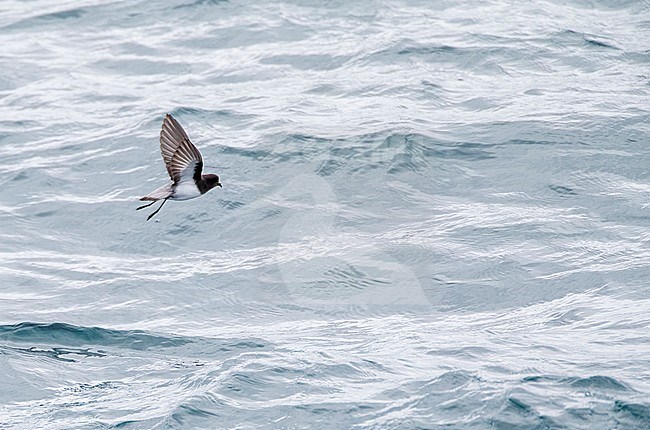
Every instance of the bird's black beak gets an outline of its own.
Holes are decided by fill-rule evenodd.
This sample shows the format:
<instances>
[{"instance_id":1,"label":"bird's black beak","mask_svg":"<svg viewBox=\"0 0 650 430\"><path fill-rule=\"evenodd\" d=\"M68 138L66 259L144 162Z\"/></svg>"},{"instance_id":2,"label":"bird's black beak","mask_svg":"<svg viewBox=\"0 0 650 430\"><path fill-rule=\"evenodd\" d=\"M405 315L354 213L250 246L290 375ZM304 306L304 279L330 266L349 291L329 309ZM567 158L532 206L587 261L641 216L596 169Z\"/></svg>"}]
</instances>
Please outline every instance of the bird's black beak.
<instances>
[{"instance_id":1,"label":"bird's black beak","mask_svg":"<svg viewBox=\"0 0 650 430\"><path fill-rule=\"evenodd\" d=\"M221 183L217 183L216 185L222 188L222 184Z\"/></svg>"}]
</instances>

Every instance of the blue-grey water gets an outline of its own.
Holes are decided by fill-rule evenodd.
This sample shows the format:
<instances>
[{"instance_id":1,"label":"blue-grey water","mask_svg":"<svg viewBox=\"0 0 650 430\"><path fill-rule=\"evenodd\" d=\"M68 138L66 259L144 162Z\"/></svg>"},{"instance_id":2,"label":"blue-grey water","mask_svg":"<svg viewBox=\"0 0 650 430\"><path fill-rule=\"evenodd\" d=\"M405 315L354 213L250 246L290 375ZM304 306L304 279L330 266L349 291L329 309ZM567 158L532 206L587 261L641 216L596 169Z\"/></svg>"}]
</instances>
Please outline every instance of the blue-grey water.
<instances>
[{"instance_id":1,"label":"blue-grey water","mask_svg":"<svg viewBox=\"0 0 650 430\"><path fill-rule=\"evenodd\" d=\"M345 429L650 429L650 3L646 1L550 0L545 2L487 1L210 1L6 0L0 4L0 429L328 428ZM159 151L158 135L164 114L173 113L203 153L207 172L220 174L223 186L196 200L168 203L154 220L146 222L147 211L136 212L139 197L168 181Z\"/></svg>"}]
</instances>

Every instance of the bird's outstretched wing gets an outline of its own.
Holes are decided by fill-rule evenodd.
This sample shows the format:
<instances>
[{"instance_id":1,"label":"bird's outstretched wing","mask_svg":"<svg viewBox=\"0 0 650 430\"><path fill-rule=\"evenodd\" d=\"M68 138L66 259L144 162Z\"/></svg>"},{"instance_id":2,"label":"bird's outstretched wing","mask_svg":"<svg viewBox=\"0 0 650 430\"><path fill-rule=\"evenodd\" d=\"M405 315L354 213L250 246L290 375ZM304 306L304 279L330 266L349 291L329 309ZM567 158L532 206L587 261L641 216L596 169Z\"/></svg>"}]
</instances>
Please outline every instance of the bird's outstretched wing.
<instances>
[{"instance_id":1,"label":"bird's outstretched wing","mask_svg":"<svg viewBox=\"0 0 650 430\"><path fill-rule=\"evenodd\" d=\"M167 114L164 119L160 136L160 143L161 153L170 177L175 184L193 177L197 180L201 179L203 164L201 153L190 140L178 121L169 114Z\"/></svg>"}]
</instances>

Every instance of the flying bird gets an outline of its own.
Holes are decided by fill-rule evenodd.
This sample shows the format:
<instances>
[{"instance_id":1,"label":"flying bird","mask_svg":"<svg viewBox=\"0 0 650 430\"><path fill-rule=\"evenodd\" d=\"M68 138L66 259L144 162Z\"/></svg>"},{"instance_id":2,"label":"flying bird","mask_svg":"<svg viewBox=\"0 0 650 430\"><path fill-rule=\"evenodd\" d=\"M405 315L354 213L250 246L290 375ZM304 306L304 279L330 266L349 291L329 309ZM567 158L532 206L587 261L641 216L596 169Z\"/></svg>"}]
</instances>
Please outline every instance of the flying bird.
<instances>
[{"instance_id":1,"label":"flying bird","mask_svg":"<svg viewBox=\"0 0 650 430\"><path fill-rule=\"evenodd\" d=\"M199 197L215 187L222 187L218 175L212 174L202 174L203 162L201 153L190 140L186 133L176 119L168 113L164 119L160 136L160 143L161 153L168 173L171 179L171 183L167 184L139 199L143 201L151 201L151 203L138 207L137 211L153 205L156 201L163 200L159 208L148 216L147 221L158 213L167 200L187 200Z\"/></svg>"}]
</instances>

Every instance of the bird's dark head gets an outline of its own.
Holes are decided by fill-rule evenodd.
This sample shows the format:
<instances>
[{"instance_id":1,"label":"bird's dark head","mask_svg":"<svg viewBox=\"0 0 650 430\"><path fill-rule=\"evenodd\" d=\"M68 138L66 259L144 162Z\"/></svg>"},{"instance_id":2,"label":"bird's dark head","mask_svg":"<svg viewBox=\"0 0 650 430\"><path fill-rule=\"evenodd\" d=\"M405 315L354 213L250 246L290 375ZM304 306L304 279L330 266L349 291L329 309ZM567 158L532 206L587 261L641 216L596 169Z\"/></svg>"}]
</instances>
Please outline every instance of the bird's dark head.
<instances>
[{"instance_id":1,"label":"bird's dark head","mask_svg":"<svg viewBox=\"0 0 650 430\"><path fill-rule=\"evenodd\" d=\"M214 174L207 174L202 176L205 182L208 187L208 189L211 189L218 186L218 187L222 187L222 185L220 182L219 176Z\"/></svg>"}]
</instances>

